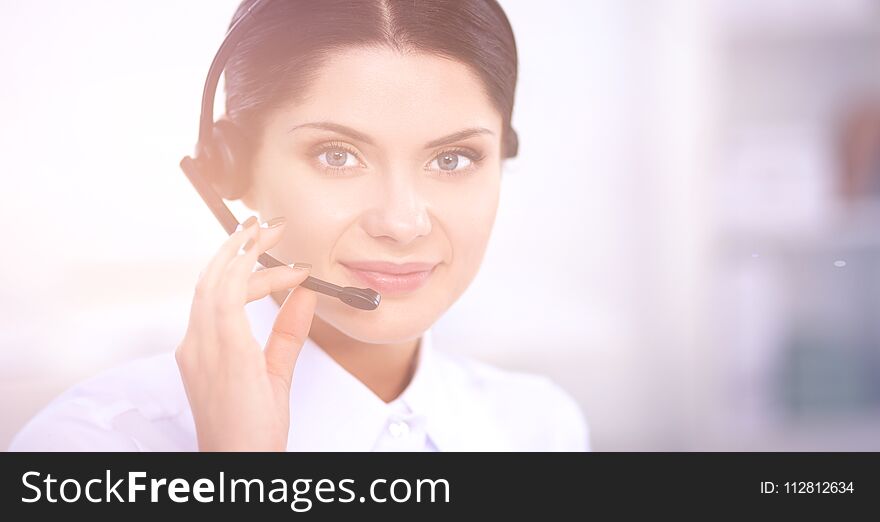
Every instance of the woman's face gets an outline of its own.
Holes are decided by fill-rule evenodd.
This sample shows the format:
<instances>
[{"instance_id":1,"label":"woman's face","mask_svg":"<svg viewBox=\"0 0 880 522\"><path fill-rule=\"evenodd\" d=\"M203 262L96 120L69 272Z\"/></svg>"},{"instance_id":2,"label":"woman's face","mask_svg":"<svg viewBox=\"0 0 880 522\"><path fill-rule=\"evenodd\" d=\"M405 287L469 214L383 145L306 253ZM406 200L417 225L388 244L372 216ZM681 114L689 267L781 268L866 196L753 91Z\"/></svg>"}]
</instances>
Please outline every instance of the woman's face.
<instances>
[{"instance_id":1,"label":"woman's face","mask_svg":"<svg viewBox=\"0 0 880 522\"><path fill-rule=\"evenodd\" d=\"M243 200L264 219L285 215L288 221L283 241L270 252L281 260L312 263L312 275L341 286L371 287L383 294L380 306L374 311L360 311L319 293L317 316L348 336L369 343L400 342L417 338L441 316L469 285L480 267L496 214L500 188L502 117L489 100L479 79L462 63L426 54L403 54L389 49L359 48L337 53L324 64L302 100L274 113L268 121L255 159L253 184ZM423 266L386 267L380 264L418 263ZM421 273L400 276L387 273L413 270Z\"/></svg>"}]
</instances>

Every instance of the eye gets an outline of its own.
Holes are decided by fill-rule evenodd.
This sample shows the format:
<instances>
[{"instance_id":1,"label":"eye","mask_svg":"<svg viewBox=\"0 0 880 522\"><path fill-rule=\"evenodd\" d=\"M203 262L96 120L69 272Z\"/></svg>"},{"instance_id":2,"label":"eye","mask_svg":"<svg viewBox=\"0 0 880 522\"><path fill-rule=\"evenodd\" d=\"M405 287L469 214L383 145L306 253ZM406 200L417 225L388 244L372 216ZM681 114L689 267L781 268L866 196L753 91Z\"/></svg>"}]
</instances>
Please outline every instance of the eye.
<instances>
[{"instance_id":1,"label":"eye","mask_svg":"<svg viewBox=\"0 0 880 522\"><path fill-rule=\"evenodd\" d=\"M432 170L438 170L448 172L459 171L469 168L473 163L473 159L464 153L456 151L444 151L437 155L434 160L430 163L428 168Z\"/></svg>"},{"instance_id":2,"label":"eye","mask_svg":"<svg viewBox=\"0 0 880 522\"><path fill-rule=\"evenodd\" d=\"M319 154L318 155L318 161L324 166L332 168L351 168L359 166L360 164L356 156L352 153L342 148L336 147L326 149Z\"/></svg>"}]
</instances>

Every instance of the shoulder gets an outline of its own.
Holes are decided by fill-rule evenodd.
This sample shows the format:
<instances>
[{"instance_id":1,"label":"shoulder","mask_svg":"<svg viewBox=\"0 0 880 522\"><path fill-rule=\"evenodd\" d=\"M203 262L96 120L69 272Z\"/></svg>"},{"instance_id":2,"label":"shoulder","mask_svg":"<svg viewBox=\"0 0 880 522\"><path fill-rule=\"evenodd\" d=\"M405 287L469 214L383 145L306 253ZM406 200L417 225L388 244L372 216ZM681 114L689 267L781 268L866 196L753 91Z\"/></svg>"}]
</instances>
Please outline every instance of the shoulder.
<instances>
[{"instance_id":1,"label":"shoulder","mask_svg":"<svg viewBox=\"0 0 880 522\"><path fill-rule=\"evenodd\" d=\"M172 351L136 359L102 372L69 388L40 410L14 437L9 448L10 451L129 451L173 449L172 439L167 436L168 429L175 429L177 418L188 411L183 387Z\"/></svg>"},{"instance_id":2,"label":"shoulder","mask_svg":"<svg viewBox=\"0 0 880 522\"><path fill-rule=\"evenodd\" d=\"M548 377L528 372L509 370L462 355L438 353L439 362L445 373L459 383L470 395L481 403L490 417L500 424L503 431L511 436L513 445L517 450L536 451L590 451L588 423L578 403L568 392Z\"/></svg>"}]
</instances>

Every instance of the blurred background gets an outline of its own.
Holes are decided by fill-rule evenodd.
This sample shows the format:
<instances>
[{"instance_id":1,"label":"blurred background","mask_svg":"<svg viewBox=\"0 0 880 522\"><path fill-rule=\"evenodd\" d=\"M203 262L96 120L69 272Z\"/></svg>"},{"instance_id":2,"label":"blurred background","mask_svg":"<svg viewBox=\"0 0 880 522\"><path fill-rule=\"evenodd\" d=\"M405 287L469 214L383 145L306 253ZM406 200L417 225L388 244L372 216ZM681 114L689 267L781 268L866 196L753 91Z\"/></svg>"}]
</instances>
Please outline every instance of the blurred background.
<instances>
[{"instance_id":1,"label":"blurred background","mask_svg":"<svg viewBox=\"0 0 880 522\"><path fill-rule=\"evenodd\" d=\"M434 326L438 347L502 366L549 375L578 400L589 422L594 450L880 450L880 2L872 0L548 1L502 0L516 34L520 55L520 80L513 123L521 138L520 156L506 164L498 221L481 272L463 298ZM192 290L199 271L224 236L176 165L194 147L202 82L238 0L151 2L0 0L5 29L0 34L0 171L4 251L0 259L0 448L49 399L82 379L130 359L174 349L185 330ZM515 289L522 301L498 298L523 270L537 264L543 267L542 281Z\"/></svg>"}]
</instances>

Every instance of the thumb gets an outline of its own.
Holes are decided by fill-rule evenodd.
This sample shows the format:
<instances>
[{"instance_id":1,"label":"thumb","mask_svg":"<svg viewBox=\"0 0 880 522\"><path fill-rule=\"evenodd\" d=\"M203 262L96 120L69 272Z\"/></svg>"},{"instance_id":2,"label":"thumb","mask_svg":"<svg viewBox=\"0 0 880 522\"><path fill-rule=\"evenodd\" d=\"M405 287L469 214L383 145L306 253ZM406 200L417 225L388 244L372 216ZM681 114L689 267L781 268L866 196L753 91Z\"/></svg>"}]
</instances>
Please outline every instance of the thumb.
<instances>
[{"instance_id":1,"label":"thumb","mask_svg":"<svg viewBox=\"0 0 880 522\"><path fill-rule=\"evenodd\" d=\"M296 287L288 295L282 305L269 336L264 353L268 373L280 379L289 391L293 372L297 358L309 332L315 309L317 298L316 293L303 287Z\"/></svg>"}]
</instances>

